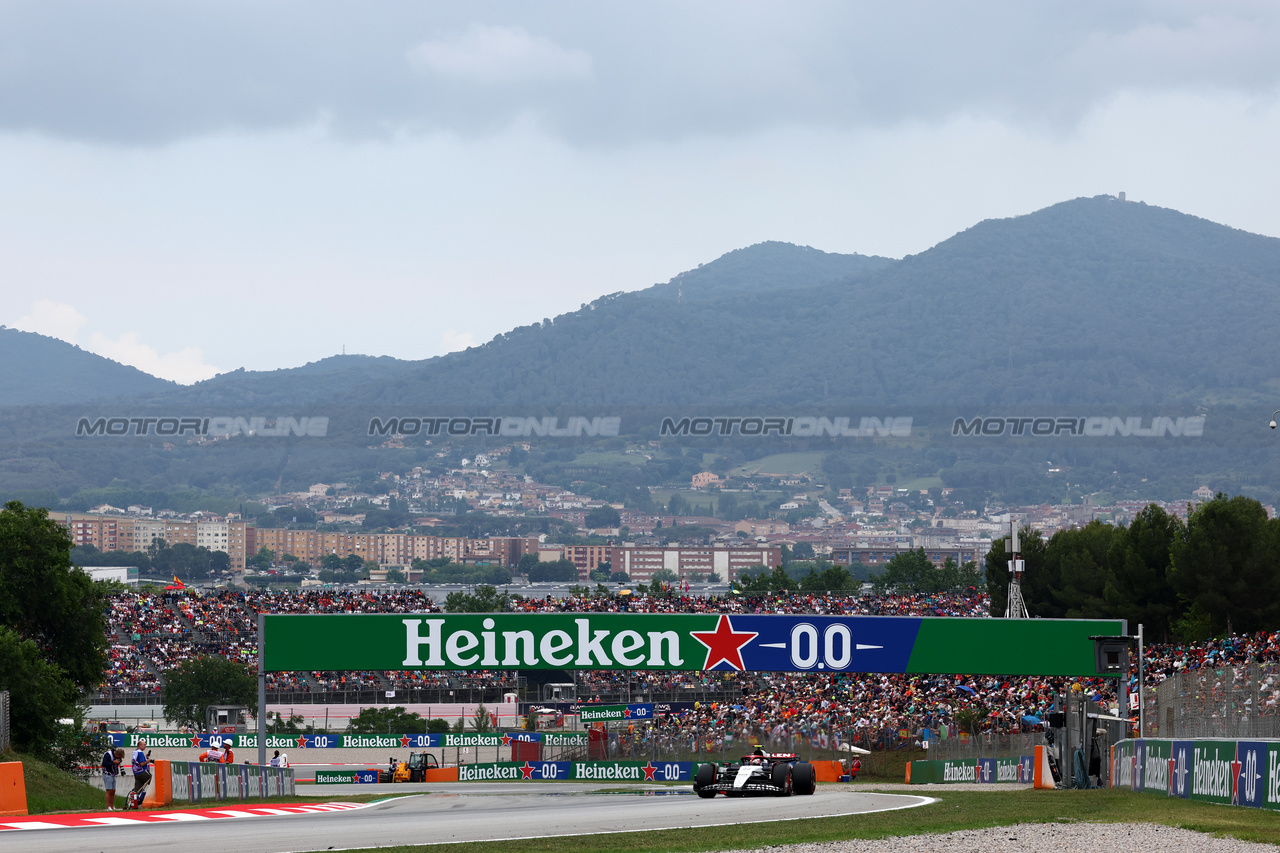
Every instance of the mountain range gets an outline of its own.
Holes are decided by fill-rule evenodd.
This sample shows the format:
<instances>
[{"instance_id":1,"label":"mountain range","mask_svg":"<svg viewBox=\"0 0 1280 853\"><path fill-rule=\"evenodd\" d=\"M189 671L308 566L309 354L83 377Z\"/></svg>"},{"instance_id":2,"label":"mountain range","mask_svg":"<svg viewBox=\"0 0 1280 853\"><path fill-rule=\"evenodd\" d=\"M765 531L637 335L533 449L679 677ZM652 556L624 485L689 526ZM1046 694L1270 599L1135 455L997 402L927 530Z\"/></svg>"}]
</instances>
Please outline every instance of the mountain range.
<instances>
[{"instance_id":1,"label":"mountain range","mask_svg":"<svg viewBox=\"0 0 1280 853\"><path fill-rule=\"evenodd\" d=\"M414 363L386 357L337 356L290 370L227 373L191 386L177 386L45 337L0 329L0 356L20 370L6 370L0 389L0 472L12 481L17 469L61 468L58 439L22 433L35 405L113 402L178 409L252 407L257 411L399 411L435 407L455 410L681 407L741 409L815 407L879 412L895 406L979 412L1011 407L1157 408L1188 413L1226 406L1249 423L1254 409L1270 411L1280 385L1280 356L1270 324L1280 308L1280 239L1252 234L1169 209L1102 196L1067 201L1023 216L981 222L919 254L897 260L767 242L734 251L643 291L605 295L578 311L512 330L469 350ZM1236 459L1220 441L1217 458L1160 451L1143 464L1178 469L1178 488L1214 477L1247 485L1270 477L1270 459L1250 433ZM1076 462L1119 472L1125 462L1083 453ZM128 481L163 478L146 465ZM938 459L934 471L964 466L950 457ZM16 477L29 489L43 475ZM1005 476L983 486L998 493Z\"/></svg>"}]
</instances>

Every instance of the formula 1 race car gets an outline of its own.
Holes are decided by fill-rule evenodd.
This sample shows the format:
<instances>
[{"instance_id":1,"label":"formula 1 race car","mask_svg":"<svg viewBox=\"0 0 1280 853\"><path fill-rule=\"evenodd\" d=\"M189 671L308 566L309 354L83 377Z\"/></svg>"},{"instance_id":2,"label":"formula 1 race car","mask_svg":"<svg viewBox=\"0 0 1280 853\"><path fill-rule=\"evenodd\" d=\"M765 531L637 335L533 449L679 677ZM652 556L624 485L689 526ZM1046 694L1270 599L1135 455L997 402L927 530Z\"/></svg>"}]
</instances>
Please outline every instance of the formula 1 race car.
<instances>
[{"instance_id":1,"label":"formula 1 race car","mask_svg":"<svg viewBox=\"0 0 1280 853\"><path fill-rule=\"evenodd\" d=\"M769 796L812 795L816 789L815 771L812 765L791 753L768 754L758 749L754 753L743 757L740 762L734 762L701 764L696 771L693 789L701 798L713 798L718 792L730 797L758 795Z\"/></svg>"}]
</instances>

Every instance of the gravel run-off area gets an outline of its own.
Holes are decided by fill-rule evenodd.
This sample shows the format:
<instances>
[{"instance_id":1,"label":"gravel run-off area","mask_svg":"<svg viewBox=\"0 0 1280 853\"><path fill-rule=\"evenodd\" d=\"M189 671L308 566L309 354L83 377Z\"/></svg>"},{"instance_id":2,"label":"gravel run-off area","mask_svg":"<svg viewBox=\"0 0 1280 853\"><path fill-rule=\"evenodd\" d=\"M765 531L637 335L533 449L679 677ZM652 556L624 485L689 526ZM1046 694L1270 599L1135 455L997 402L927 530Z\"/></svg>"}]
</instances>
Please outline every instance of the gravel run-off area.
<instances>
[{"instance_id":1,"label":"gravel run-off area","mask_svg":"<svg viewBox=\"0 0 1280 853\"><path fill-rule=\"evenodd\" d=\"M1262 853L1275 850L1280 840L1274 845L1223 838L1158 824L1139 823L1125 824L1064 821L1055 823L1024 824L941 834L910 835L877 840L854 840L775 846L742 853L923 853L1031 853L1057 851L1064 853L1216 853ZM909 793L927 796L933 791L978 790L995 793L1023 790L1030 786L977 784L917 785L873 783L857 789ZM840 785L847 790L855 786Z\"/></svg>"},{"instance_id":2,"label":"gravel run-off area","mask_svg":"<svg viewBox=\"0 0 1280 853\"><path fill-rule=\"evenodd\" d=\"M1033 851L1088 851L1092 853L1119 851L1126 853L1261 853L1275 850L1277 846L1223 838L1157 824L1119 824L1067 822L1025 824L949 833L902 836L877 840L853 840L766 847L749 853L884 853L1026 853Z\"/></svg>"}]
</instances>

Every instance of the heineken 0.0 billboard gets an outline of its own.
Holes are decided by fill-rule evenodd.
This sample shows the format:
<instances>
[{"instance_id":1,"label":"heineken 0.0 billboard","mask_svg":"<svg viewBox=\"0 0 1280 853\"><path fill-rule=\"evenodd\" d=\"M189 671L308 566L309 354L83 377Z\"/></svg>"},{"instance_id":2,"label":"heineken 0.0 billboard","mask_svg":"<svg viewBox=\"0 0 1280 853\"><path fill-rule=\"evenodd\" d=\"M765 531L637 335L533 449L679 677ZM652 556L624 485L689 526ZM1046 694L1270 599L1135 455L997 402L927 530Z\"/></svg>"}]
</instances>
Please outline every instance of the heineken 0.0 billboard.
<instances>
[{"instance_id":1,"label":"heineken 0.0 billboard","mask_svg":"<svg viewBox=\"0 0 1280 853\"><path fill-rule=\"evenodd\" d=\"M655 717L652 703L634 703L627 705L582 705L579 711L579 718L581 722L609 722L650 721Z\"/></svg>"},{"instance_id":2,"label":"heineken 0.0 billboard","mask_svg":"<svg viewBox=\"0 0 1280 853\"><path fill-rule=\"evenodd\" d=\"M854 616L717 614L496 614L266 614L262 642L266 671L317 670L649 669L654 670L788 671L1095 676L1092 636L1122 634L1119 620L1027 620Z\"/></svg>"}]
</instances>

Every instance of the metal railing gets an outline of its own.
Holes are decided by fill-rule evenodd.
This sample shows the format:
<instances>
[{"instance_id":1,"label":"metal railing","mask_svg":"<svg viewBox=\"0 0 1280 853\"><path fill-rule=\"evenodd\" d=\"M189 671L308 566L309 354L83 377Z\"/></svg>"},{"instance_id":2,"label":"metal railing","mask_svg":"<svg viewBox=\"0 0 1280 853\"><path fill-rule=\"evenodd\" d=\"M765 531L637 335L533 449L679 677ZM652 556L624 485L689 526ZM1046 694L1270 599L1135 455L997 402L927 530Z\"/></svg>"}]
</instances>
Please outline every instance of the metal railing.
<instances>
[{"instance_id":1,"label":"metal railing","mask_svg":"<svg viewBox=\"0 0 1280 853\"><path fill-rule=\"evenodd\" d=\"M1035 745L1046 743L1043 732L987 732L962 736L952 734L946 739L936 738L929 741L928 758L936 760L955 760L985 758L1009 758L1032 754Z\"/></svg>"},{"instance_id":2,"label":"metal railing","mask_svg":"<svg viewBox=\"0 0 1280 853\"><path fill-rule=\"evenodd\" d=\"M1280 738L1280 663L1228 665L1175 674L1153 689L1148 688L1145 695L1146 708L1144 736L1164 738L1212 738L1269 739Z\"/></svg>"}]
</instances>

